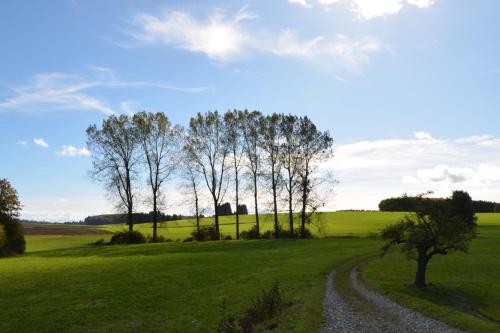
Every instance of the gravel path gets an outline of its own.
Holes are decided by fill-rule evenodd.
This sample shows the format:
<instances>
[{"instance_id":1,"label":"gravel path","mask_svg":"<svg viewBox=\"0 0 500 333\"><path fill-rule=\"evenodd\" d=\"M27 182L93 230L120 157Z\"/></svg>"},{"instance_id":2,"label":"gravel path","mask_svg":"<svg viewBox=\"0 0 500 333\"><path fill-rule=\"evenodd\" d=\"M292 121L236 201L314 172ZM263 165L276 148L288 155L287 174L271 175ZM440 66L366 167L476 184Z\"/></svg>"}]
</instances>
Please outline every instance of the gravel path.
<instances>
[{"instance_id":1,"label":"gravel path","mask_svg":"<svg viewBox=\"0 0 500 333\"><path fill-rule=\"evenodd\" d=\"M358 279L359 268L357 267L350 272L351 293L355 296L351 297L342 297L334 288L335 284L336 272L334 271L328 274L326 281L326 292L323 304L324 314L323 324L320 333L343 332L421 332L460 333L461 331L451 328L440 322L426 317L420 314L399 305L376 293L367 289Z\"/></svg>"}]
</instances>

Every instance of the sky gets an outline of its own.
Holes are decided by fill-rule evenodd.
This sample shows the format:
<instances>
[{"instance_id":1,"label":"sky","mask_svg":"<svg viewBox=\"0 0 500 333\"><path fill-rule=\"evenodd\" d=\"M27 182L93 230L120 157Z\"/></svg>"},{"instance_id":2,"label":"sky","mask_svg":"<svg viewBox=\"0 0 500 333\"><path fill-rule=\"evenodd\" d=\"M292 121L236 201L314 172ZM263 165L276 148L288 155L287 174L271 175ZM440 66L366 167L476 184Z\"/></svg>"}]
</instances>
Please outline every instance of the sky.
<instances>
[{"instance_id":1,"label":"sky","mask_svg":"<svg viewBox=\"0 0 500 333\"><path fill-rule=\"evenodd\" d=\"M113 212L114 206L107 198L101 185L90 180L91 156L86 147L86 128L113 114L131 114L137 111L164 111L173 122L186 126L194 113L212 110L245 109L307 115L323 130L328 130L334 139L334 157L328 164L339 183L325 195L326 209L376 209L379 201L385 197L433 191L440 196L449 196L454 189L468 190L474 199L500 201L500 52L498 15L500 2L488 0L388 0L158 1L95 1L87 0L21 1L7 0L0 3L0 178L7 178L18 191L23 207L23 218L53 221L77 220L92 214ZM170 213L180 210L185 199L173 181L168 187Z\"/></svg>"}]
</instances>

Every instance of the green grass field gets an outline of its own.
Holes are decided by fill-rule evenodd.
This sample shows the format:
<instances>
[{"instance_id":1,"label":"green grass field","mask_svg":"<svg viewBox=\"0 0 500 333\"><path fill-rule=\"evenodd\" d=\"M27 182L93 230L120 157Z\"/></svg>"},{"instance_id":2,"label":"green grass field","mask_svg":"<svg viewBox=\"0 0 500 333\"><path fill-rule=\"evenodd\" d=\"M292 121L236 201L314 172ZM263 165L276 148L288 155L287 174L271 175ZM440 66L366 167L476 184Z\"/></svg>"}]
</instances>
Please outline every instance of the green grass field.
<instances>
[{"instance_id":1,"label":"green grass field","mask_svg":"<svg viewBox=\"0 0 500 333\"><path fill-rule=\"evenodd\" d=\"M432 285L422 291L410 285L415 275L416 263L406 259L398 252L394 251L385 257L374 260L365 268L361 278L370 286L374 287L391 298L409 307L455 326L471 332L500 332L500 214L479 214L479 235L477 239L473 240L468 254L456 253L445 256L435 256L430 262L428 269L428 281Z\"/></svg>"},{"instance_id":2,"label":"green grass field","mask_svg":"<svg viewBox=\"0 0 500 333\"><path fill-rule=\"evenodd\" d=\"M0 312L0 332L135 332L140 331L163 332L212 332L220 317L218 306L224 296L231 311L240 314L249 306L254 298L277 281L281 283L285 296L294 303L279 319L278 332L315 332L320 324L325 274L336 266L355 257L379 253L381 242L370 237L387 224L395 222L403 213L337 212L323 214L311 229L319 236L342 236L333 238L295 241L291 240L228 241L199 243L168 243L120 246L92 246L87 244L111 235L45 236L27 236L27 253L22 256L0 260L0 303L5 305ZM426 292L420 292L411 287L415 265L396 253L374 261L364 269L363 280L402 303L463 329L480 332L500 332L499 319L500 291L498 281L500 274L500 214L480 214L479 238L474 240L469 255L456 254L433 259L429 268L429 281L433 284ZM193 227L189 224L187 228L160 228L166 238L182 239L188 236ZM150 233L151 225L136 225L139 230ZM234 225L224 225L222 231L227 234L234 230ZM102 228L111 231L125 227L113 225ZM265 217L263 225L271 227L271 217ZM254 216L246 216L243 222L251 222ZM191 221L174 222L183 227ZM225 217L222 223L232 223L231 218Z\"/></svg>"},{"instance_id":3,"label":"green grass field","mask_svg":"<svg viewBox=\"0 0 500 333\"><path fill-rule=\"evenodd\" d=\"M378 232L387 224L395 222L405 215L403 213L355 212L326 212L314 216L309 227L315 236L321 237L346 236L352 236L363 237L370 236ZM182 240L190 236L195 229L196 225L194 219L159 223L159 235L175 240ZM221 234L235 236L235 216L222 216L220 220ZM255 223L255 215L245 215L240 217L240 231L249 230ZM273 216L267 214L260 217L261 231L273 230ZM137 224L133 227L146 235L152 235L152 223L146 223L144 224ZM99 227L105 230L113 232L126 229L126 226L122 224L116 224ZM279 214L280 222L284 229L288 229L289 218L287 214ZM213 218L203 218L200 225L213 225ZM300 217L296 214L294 223L298 225Z\"/></svg>"}]
</instances>

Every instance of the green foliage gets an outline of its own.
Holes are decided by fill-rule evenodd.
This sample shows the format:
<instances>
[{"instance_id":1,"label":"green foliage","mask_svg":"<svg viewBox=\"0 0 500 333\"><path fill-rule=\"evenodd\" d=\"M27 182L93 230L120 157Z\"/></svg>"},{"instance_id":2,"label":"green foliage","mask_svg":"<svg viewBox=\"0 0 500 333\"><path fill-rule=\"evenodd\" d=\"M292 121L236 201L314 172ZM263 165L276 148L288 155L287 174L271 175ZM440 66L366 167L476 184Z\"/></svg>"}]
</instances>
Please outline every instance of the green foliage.
<instances>
[{"instance_id":1,"label":"green foliage","mask_svg":"<svg viewBox=\"0 0 500 333\"><path fill-rule=\"evenodd\" d=\"M138 231L120 231L122 232L117 232L112 235L114 236L112 236L109 244L113 245L116 244L137 244L146 243L147 239L143 234Z\"/></svg>"},{"instance_id":2,"label":"green foliage","mask_svg":"<svg viewBox=\"0 0 500 333\"><path fill-rule=\"evenodd\" d=\"M21 254L25 252L26 243L24 237L22 227L16 219L5 216L0 217L0 227L1 225L0 233L3 233L3 237L0 237L0 256L7 256L17 254Z\"/></svg>"},{"instance_id":3,"label":"green foliage","mask_svg":"<svg viewBox=\"0 0 500 333\"><path fill-rule=\"evenodd\" d=\"M256 225L254 225L248 230L242 231L240 234L240 239L247 240L258 239L260 238L259 229ZM269 232L273 233L270 231L269 231Z\"/></svg>"},{"instance_id":4,"label":"green foliage","mask_svg":"<svg viewBox=\"0 0 500 333\"><path fill-rule=\"evenodd\" d=\"M215 227L211 225L201 226L199 232L196 230L191 233L192 236L190 240L205 241L210 241L217 240L217 232Z\"/></svg>"}]
</instances>

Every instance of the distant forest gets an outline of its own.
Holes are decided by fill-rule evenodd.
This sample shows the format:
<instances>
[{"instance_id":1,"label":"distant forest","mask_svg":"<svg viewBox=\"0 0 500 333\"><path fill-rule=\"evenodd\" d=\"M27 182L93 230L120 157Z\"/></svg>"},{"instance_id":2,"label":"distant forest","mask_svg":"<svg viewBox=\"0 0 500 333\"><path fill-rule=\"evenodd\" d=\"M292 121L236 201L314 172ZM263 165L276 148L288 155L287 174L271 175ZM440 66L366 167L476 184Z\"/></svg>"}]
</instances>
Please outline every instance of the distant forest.
<instances>
[{"instance_id":1,"label":"distant forest","mask_svg":"<svg viewBox=\"0 0 500 333\"><path fill-rule=\"evenodd\" d=\"M398 212L407 212L416 211L416 208L420 205L433 202L437 200L441 200L443 199L431 198L427 198L419 196L411 196L403 195L403 196L394 198L390 198L382 200L379 204L379 211ZM500 213L500 203L478 200L480 201L473 201L473 206L476 213Z\"/></svg>"}]
</instances>

